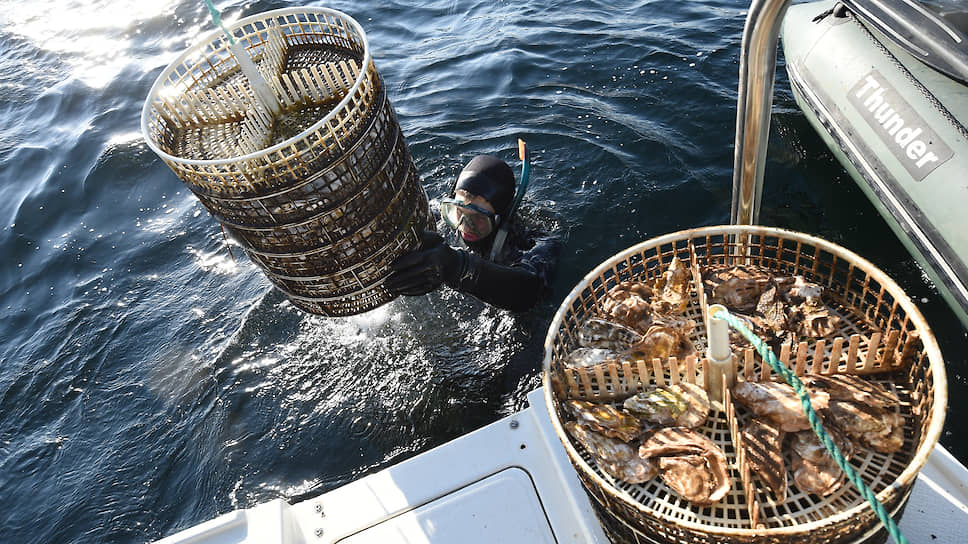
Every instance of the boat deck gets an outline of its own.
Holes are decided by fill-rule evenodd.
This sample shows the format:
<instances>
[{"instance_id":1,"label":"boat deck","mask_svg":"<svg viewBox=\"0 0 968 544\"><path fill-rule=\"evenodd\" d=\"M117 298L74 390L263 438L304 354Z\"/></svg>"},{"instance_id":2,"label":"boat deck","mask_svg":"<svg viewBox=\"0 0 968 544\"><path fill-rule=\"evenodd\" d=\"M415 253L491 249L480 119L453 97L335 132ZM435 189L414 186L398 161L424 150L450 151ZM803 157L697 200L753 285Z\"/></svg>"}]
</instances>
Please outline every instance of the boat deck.
<instances>
[{"instance_id":1,"label":"boat deck","mask_svg":"<svg viewBox=\"0 0 968 544\"><path fill-rule=\"evenodd\" d=\"M159 544L326 543L352 544L402 542L414 544L447 543L471 544L484 543L608 543L548 417L542 388L529 393L530 407L437 448L309 500L293 505L277 500L248 509L235 511L161 540ZM963 528L968 526L968 470L939 445L918 477L900 526L909 542L955 543L964 541Z\"/></svg>"}]
</instances>

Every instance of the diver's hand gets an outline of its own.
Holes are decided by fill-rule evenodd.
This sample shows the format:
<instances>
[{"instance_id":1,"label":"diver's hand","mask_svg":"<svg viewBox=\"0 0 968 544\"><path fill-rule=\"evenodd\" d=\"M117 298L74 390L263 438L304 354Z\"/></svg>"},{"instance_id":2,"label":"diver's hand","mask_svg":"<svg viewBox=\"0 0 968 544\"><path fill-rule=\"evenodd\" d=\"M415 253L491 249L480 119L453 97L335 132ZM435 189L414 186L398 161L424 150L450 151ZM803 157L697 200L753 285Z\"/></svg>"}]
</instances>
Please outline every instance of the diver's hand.
<instances>
[{"instance_id":1,"label":"diver's hand","mask_svg":"<svg viewBox=\"0 0 968 544\"><path fill-rule=\"evenodd\" d=\"M437 232L423 231L420 249L400 257L390 265L391 271L383 285L391 293L412 296L424 295L438 288L446 281L453 283L459 274L461 260L459 251L447 245Z\"/></svg>"}]
</instances>

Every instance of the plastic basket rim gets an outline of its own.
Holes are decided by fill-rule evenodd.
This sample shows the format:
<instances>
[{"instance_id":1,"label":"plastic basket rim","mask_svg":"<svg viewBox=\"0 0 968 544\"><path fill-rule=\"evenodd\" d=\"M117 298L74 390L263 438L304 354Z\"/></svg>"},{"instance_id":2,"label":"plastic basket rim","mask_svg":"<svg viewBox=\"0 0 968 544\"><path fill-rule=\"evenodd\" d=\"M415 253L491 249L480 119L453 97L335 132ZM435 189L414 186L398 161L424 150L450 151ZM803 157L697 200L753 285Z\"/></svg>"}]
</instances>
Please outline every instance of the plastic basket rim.
<instances>
[{"instance_id":1,"label":"plastic basket rim","mask_svg":"<svg viewBox=\"0 0 968 544\"><path fill-rule=\"evenodd\" d=\"M773 227L750 225L719 225L682 230L646 240L619 252L604 261L584 276L562 301L549 327L545 340L542 367L542 384L549 418L572 463L580 465L582 471L604 491L611 489L625 495L591 468L571 443L555 411L555 399L550 378L550 371L554 338L572 304L586 287L616 263L646 250L670 243L707 236L728 235L754 235L771 236L802 241L829 252L860 267L890 291L919 331L930 331L924 317L905 292L885 273L868 260L837 244L805 233ZM935 382L935 408L931 423L925 431L922 446L917 449L912 460L892 483L876 494L879 501L886 501L890 495L899 491L899 485L912 484L939 440L944 422L944 411L939 409L947 405L947 382L943 359L934 334L922 335L921 340L929 360ZM858 505L825 518L793 526L762 528L738 528L710 526L683 519L674 520L678 525L706 534L726 536L796 536L808 531L849 520L870 507L865 500ZM622 500L639 510L642 504L622 495Z\"/></svg>"},{"instance_id":2,"label":"plastic basket rim","mask_svg":"<svg viewBox=\"0 0 968 544\"><path fill-rule=\"evenodd\" d=\"M362 27L355 19L343 12L330 8L301 7L297 8L283 8L259 13L240 19L228 27L229 34L248 24L288 15L296 15L309 13L331 15L343 19L355 28L362 40L364 50L361 68L353 85L340 102L336 104L326 116L298 134L279 143L258 151L236 157L217 159L189 159L169 154L157 145L149 130L149 119L153 101L169 75L175 71L182 62L223 35L223 31L219 28L207 33L196 43L184 51L166 67L156 79L149 92L142 109L141 122L142 135L149 147L163 159L181 164L203 166L234 164L268 155L291 145L296 141L317 130L330 120L334 115L346 105L359 89L368 74L368 67L371 61L371 53L366 35Z\"/></svg>"}]
</instances>

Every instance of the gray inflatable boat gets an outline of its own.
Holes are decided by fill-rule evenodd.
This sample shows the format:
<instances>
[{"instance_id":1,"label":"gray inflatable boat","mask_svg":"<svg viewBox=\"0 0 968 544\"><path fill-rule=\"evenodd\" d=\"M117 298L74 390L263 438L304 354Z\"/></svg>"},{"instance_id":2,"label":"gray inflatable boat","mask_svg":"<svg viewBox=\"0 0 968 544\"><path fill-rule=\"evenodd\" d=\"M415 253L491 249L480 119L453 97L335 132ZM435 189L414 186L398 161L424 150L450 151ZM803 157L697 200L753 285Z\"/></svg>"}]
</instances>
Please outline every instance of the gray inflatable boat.
<instances>
[{"instance_id":1,"label":"gray inflatable boat","mask_svg":"<svg viewBox=\"0 0 968 544\"><path fill-rule=\"evenodd\" d=\"M783 51L794 96L807 118L938 287L941 293L968 328L968 129L968 2L953 0L848 0L799 4L788 8L782 28Z\"/></svg>"}]
</instances>

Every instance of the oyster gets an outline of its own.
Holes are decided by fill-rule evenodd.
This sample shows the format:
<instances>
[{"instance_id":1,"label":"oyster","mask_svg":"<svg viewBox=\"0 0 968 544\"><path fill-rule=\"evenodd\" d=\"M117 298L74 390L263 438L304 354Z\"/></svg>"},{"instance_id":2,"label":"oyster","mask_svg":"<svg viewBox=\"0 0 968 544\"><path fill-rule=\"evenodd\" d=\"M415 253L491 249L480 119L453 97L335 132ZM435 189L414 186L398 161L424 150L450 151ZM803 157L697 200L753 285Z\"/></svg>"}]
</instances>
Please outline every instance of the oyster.
<instances>
[{"instance_id":1,"label":"oyster","mask_svg":"<svg viewBox=\"0 0 968 544\"><path fill-rule=\"evenodd\" d=\"M583 347L572 351L567 357L564 362L566 366L571 368L580 367L586 367L601 363L616 358L617 354L611 350L599 348L591 348Z\"/></svg>"},{"instance_id":2,"label":"oyster","mask_svg":"<svg viewBox=\"0 0 968 544\"><path fill-rule=\"evenodd\" d=\"M688 409L688 404L685 398L678 394L663 387L652 387L647 390L639 393L625 400L623 405L626 411L648 422L660 425L674 425L677 418Z\"/></svg>"},{"instance_id":3,"label":"oyster","mask_svg":"<svg viewBox=\"0 0 968 544\"><path fill-rule=\"evenodd\" d=\"M812 430L805 430L790 434L790 449L805 460L815 464L828 464L834 461L823 444ZM828 435L840 450L842 455L848 460L853 456L854 448L844 435L833 428L829 427L825 429Z\"/></svg>"},{"instance_id":4,"label":"oyster","mask_svg":"<svg viewBox=\"0 0 968 544\"><path fill-rule=\"evenodd\" d=\"M781 431L794 432L810 428L809 423L798 396L792 387L784 383L774 382L758 382L738 381L733 387L731 391L733 398L752 411L756 416L764 419L778 426ZM807 390L814 410L818 412L827 408L829 401L829 396L826 392Z\"/></svg>"},{"instance_id":5,"label":"oyster","mask_svg":"<svg viewBox=\"0 0 968 544\"><path fill-rule=\"evenodd\" d=\"M654 386L627 399L624 403L625 410L644 420L657 425L671 425L692 428L700 427L706 421L710 408L709 400L705 390L698 385L682 382L682 383L659 387Z\"/></svg>"},{"instance_id":6,"label":"oyster","mask_svg":"<svg viewBox=\"0 0 968 544\"><path fill-rule=\"evenodd\" d=\"M844 480L844 474L836 463L816 464L805 459L794 453L791 457L791 468L795 485L801 490L810 493L821 496L826 496L839 489Z\"/></svg>"},{"instance_id":7,"label":"oyster","mask_svg":"<svg viewBox=\"0 0 968 544\"><path fill-rule=\"evenodd\" d=\"M753 419L749 425L741 432L743 447L750 467L770 489L778 501L783 502L786 498L787 483L786 478L786 469L781 450L784 433L774 425L761 419Z\"/></svg>"},{"instance_id":8,"label":"oyster","mask_svg":"<svg viewBox=\"0 0 968 544\"><path fill-rule=\"evenodd\" d=\"M630 357L636 360L643 360L650 361L654 358L665 359L672 357L683 358L696 353L695 348L687 336L678 329L663 325L652 325L648 330L641 341L632 346L626 353Z\"/></svg>"},{"instance_id":9,"label":"oyster","mask_svg":"<svg viewBox=\"0 0 968 544\"><path fill-rule=\"evenodd\" d=\"M700 454L707 450L719 448L710 439L690 429L683 427L664 427L650 433L639 448L638 452L641 457L645 458L687 454Z\"/></svg>"},{"instance_id":10,"label":"oyster","mask_svg":"<svg viewBox=\"0 0 968 544\"><path fill-rule=\"evenodd\" d=\"M835 333L842 325L842 321L840 317L830 312L829 307L818 301L815 305L806 303L792 307L789 313L791 326L800 335L815 338L825 337Z\"/></svg>"},{"instance_id":11,"label":"oyster","mask_svg":"<svg viewBox=\"0 0 968 544\"><path fill-rule=\"evenodd\" d=\"M677 257L673 257L668 269L656 280L655 289L655 295L651 303L651 309L657 314L678 314L685 311L689 303L690 278L691 274L687 265Z\"/></svg>"},{"instance_id":12,"label":"oyster","mask_svg":"<svg viewBox=\"0 0 968 544\"><path fill-rule=\"evenodd\" d=\"M786 329L788 325L788 322L785 305L779 298L777 294L778 290L776 282L771 280L762 293L757 303L756 311L763 316L760 319L760 328L767 328L776 334Z\"/></svg>"},{"instance_id":13,"label":"oyster","mask_svg":"<svg viewBox=\"0 0 968 544\"><path fill-rule=\"evenodd\" d=\"M852 439L858 441L861 445L868 446L881 453L892 453L902 449L904 438L903 434L904 420L902 415L890 409L863 405L856 403L840 400L834 400L829 403L827 420L835 425Z\"/></svg>"},{"instance_id":14,"label":"oyster","mask_svg":"<svg viewBox=\"0 0 968 544\"><path fill-rule=\"evenodd\" d=\"M797 304L805 303L809 305L816 305L820 303L823 290L822 286L806 281L803 277L798 275L791 278L783 278L784 288L783 298L785 302Z\"/></svg>"},{"instance_id":15,"label":"oyster","mask_svg":"<svg viewBox=\"0 0 968 544\"><path fill-rule=\"evenodd\" d=\"M660 476L671 489L692 503L703 505L712 504L722 499L729 491L730 481L727 471L727 461L725 455L717 445L707 438L691 430L680 427L667 427L652 434L639 448L639 456L645 458L658 457Z\"/></svg>"},{"instance_id":16,"label":"oyster","mask_svg":"<svg viewBox=\"0 0 968 544\"><path fill-rule=\"evenodd\" d=\"M795 483L800 490L822 496L829 495L841 487L845 479L844 473L811 429L792 433L790 440L791 460L791 468ZM854 449L851 443L841 434L833 428L828 426L826 430L833 442L837 445L844 457L848 459L853 455Z\"/></svg>"},{"instance_id":17,"label":"oyster","mask_svg":"<svg viewBox=\"0 0 968 544\"><path fill-rule=\"evenodd\" d=\"M658 472L658 468L655 463L648 459L641 458L633 447L621 441L595 432L575 422L567 422L565 426L566 431L587 450L590 454L594 456L602 469L614 478L630 483L643 483L653 478Z\"/></svg>"},{"instance_id":18,"label":"oyster","mask_svg":"<svg viewBox=\"0 0 968 544\"><path fill-rule=\"evenodd\" d=\"M703 281L710 295L710 302L722 304L731 310L742 312L749 312L755 309L764 288L771 278L770 274L751 267L739 266L728 267L720 266L718 267L711 267L706 270Z\"/></svg>"},{"instance_id":19,"label":"oyster","mask_svg":"<svg viewBox=\"0 0 968 544\"><path fill-rule=\"evenodd\" d=\"M599 318L591 318L584 322L578 332L579 344L586 348L596 348L617 351L625 350L642 339L642 335L626 326Z\"/></svg>"},{"instance_id":20,"label":"oyster","mask_svg":"<svg viewBox=\"0 0 968 544\"><path fill-rule=\"evenodd\" d=\"M711 452L700 455L691 455L664 457L660 458L658 463L661 478L671 489L690 502L701 505L707 505L717 503L728 493L730 486L728 475L726 471L726 458L719 452L721 459Z\"/></svg>"},{"instance_id":21,"label":"oyster","mask_svg":"<svg viewBox=\"0 0 968 544\"><path fill-rule=\"evenodd\" d=\"M610 290L602 304L602 308L605 314L615 321L639 330L646 330L651 320L650 302L653 295L653 288L645 282L621 282Z\"/></svg>"},{"instance_id":22,"label":"oyster","mask_svg":"<svg viewBox=\"0 0 968 544\"><path fill-rule=\"evenodd\" d=\"M681 315L663 314L654 314L651 322L653 326L664 326L673 329L682 337L686 337L694 332L696 325L696 321L685 317Z\"/></svg>"},{"instance_id":23,"label":"oyster","mask_svg":"<svg viewBox=\"0 0 968 544\"><path fill-rule=\"evenodd\" d=\"M814 390L827 392L832 400L843 400L877 408L893 409L899 406L900 402L896 394L885 389L877 383L870 382L858 376L850 374L836 374L827 376L816 374L807 374L801 378L807 387Z\"/></svg>"},{"instance_id":24,"label":"oyster","mask_svg":"<svg viewBox=\"0 0 968 544\"><path fill-rule=\"evenodd\" d=\"M640 424L637 418L626 412L605 404L597 404L585 401L575 400L569 400L564 403L565 409L577 420L591 429L611 438L617 438L625 442L629 442L636 438L641 432Z\"/></svg>"}]
</instances>

